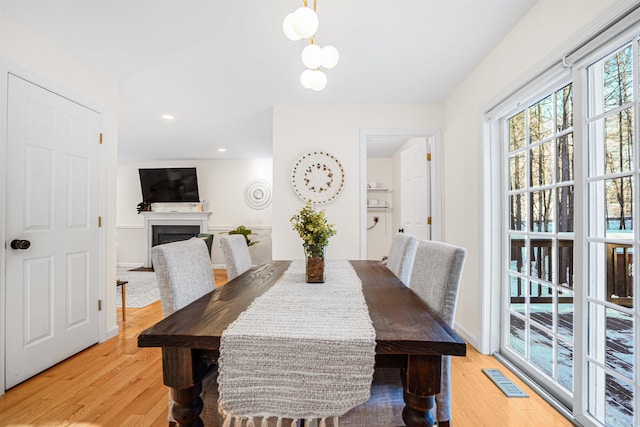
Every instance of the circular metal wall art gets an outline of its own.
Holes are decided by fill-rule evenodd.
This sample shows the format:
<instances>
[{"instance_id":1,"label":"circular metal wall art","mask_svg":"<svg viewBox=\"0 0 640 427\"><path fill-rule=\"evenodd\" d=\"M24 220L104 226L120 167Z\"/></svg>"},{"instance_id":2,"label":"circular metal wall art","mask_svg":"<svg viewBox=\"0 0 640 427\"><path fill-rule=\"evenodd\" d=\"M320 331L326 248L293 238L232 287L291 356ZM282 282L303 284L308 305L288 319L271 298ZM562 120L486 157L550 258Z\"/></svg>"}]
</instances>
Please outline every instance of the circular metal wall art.
<instances>
[{"instance_id":1,"label":"circular metal wall art","mask_svg":"<svg viewBox=\"0 0 640 427\"><path fill-rule=\"evenodd\" d=\"M271 204L272 196L272 190L271 185L268 181L260 179L255 179L246 184L244 191L245 203L250 207L257 210L264 209Z\"/></svg>"},{"instance_id":2,"label":"circular metal wall art","mask_svg":"<svg viewBox=\"0 0 640 427\"><path fill-rule=\"evenodd\" d=\"M304 154L295 164L292 171L292 183L295 191L300 198L305 201L311 200L312 203L319 204L329 203L339 195L344 186L344 172L341 163L331 154L320 151L315 151Z\"/></svg>"}]
</instances>

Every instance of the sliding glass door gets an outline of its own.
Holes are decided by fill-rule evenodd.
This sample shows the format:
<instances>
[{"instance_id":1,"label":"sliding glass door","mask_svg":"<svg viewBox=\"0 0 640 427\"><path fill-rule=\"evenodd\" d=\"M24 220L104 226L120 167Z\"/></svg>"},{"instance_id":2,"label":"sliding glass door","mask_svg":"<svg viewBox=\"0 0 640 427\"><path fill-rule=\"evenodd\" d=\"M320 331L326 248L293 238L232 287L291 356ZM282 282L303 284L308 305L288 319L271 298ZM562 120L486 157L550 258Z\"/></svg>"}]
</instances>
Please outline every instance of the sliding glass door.
<instances>
[{"instance_id":1,"label":"sliding glass door","mask_svg":"<svg viewBox=\"0 0 640 427\"><path fill-rule=\"evenodd\" d=\"M639 426L638 334L640 317L635 298L639 286L634 274L634 257L640 246L636 231L639 221L636 205L639 200L640 160L637 135L640 86L639 40L635 36L617 42L585 59L552 88L541 89L537 97L500 119L503 138L504 203L504 245L501 353L577 416L581 423L598 426Z\"/></svg>"},{"instance_id":2,"label":"sliding glass door","mask_svg":"<svg viewBox=\"0 0 640 427\"><path fill-rule=\"evenodd\" d=\"M588 412L606 426L634 426L636 377L635 358L637 313L634 302L634 255L638 248L636 232L637 220L634 203L638 196L638 171L636 125L638 106L636 99L638 92L638 68L637 41L623 46L587 67L588 103L586 122L588 139L588 168L586 181L589 205L589 217L586 223L588 277L586 299L587 354Z\"/></svg>"},{"instance_id":3,"label":"sliding glass door","mask_svg":"<svg viewBox=\"0 0 640 427\"><path fill-rule=\"evenodd\" d=\"M569 402L573 387L574 330L573 315L574 262L573 258L574 228L573 86L570 82L552 91L505 120L506 159L508 182L507 196L508 216L507 232L508 258L506 297L504 320L503 352L520 362L551 386L565 403Z\"/></svg>"}]
</instances>

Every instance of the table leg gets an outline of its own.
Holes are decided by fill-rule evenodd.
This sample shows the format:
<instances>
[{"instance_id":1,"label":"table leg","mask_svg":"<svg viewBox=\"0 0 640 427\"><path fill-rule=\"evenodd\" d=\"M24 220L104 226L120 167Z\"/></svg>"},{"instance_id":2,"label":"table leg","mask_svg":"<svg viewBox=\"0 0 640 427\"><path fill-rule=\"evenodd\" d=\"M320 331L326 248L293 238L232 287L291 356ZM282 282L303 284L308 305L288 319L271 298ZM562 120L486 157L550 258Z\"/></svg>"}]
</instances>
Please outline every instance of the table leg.
<instances>
[{"instance_id":1,"label":"table leg","mask_svg":"<svg viewBox=\"0 0 640 427\"><path fill-rule=\"evenodd\" d=\"M403 373L404 395L405 406L402 416L407 427L432 427L434 424L434 415L432 410L435 402L435 395L440 392L441 370L441 356L409 355L407 361L407 365Z\"/></svg>"},{"instance_id":2,"label":"table leg","mask_svg":"<svg viewBox=\"0 0 640 427\"><path fill-rule=\"evenodd\" d=\"M126 321L126 283L124 285L123 283L121 287L122 295L122 316L123 322Z\"/></svg>"},{"instance_id":3,"label":"table leg","mask_svg":"<svg viewBox=\"0 0 640 427\"><path fill-rule=\"evenodd\" d=\"M165 385L171 387L171 396L174 403L172 410L172 415L180 427L188 426L191 427L202 427L203 423L199 416L203 408L203 404L200 394L202 387L201 379L205 368L194 358L192 350L187 348L163 348L162 352L163 360L163 377Z\"/></svg>"}]
</instances>

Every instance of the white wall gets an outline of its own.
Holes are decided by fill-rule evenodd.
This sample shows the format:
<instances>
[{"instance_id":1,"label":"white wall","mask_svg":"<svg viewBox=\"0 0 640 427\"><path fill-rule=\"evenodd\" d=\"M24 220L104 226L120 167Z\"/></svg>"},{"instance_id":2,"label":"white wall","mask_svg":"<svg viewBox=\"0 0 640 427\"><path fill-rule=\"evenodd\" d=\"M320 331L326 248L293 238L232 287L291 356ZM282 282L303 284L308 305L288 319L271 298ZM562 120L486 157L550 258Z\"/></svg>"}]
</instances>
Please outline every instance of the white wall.
<instances>
[{"instance_id":1,"label":"white wall","mask_svg":"<svg viewBox=\"0 0 640 427\"><path fill-rule=\"evenodd\" d=\"M327 258L337 258L358 259L360 251L360 206L360 188L367 183L360 183L359 131L363 129L403 128L408 129L440 129L442 124L442 111L439 105L335 105L313 106L275 106L273 122L274 198L273 207L273 259L303 258L301 239L291 228L289 219L303 204L292 188L291 179L292 167L301 155L314 149L331 153L341 162L345 173L345 187L336 200L322 207L326 210L329 221L336 225L337 235L331 238L327 250Z\"/></svg>"},{"instance_id":2,"label":"white wall","mask_svg":"<svg viewBox=\"0 0 640 427\"><path fill-rule=\"evenodd\" d=\"M481 244L482 199L481 114L508 93L526 82L527 77L543 70L562 57L594 18L617 2L612 0L582 1L542 0L537 2L527 14L483 61L445 101L443 201L444 240L467 248L468 252L461 283L455 327L476 347L486 352L489 335L499 331L481 330L482 314L499 308L482 306L483 293L491 284L482 282Z\"/></svg>"},{"instance_id":3,"label":"white wall","mask_svg":"<svg viewBox=\"0 0 640 427\"><path fill-rule=\"evenodd\" d=\"M368 199L375 199L385 201L388 207L385 209L372 209L367 211L367 223L368 227L374 224L373 218L377 216L379 220L376 226L367 231L367 257L370 259L382 259L383 256L388 256L393 234L392 229L393 218L395 214L395 207L392 203L392 199L394 192L392 181L393 169L392 158L369 158L367 161L367 182L376 182L377 188L383 187L388 189L388 191L368 191L367 194Z\"/></svg>"},{"instance_id":4,"label":"white wall","mask_svg":"<svg viewBox=\"0 0 640 427\"><path fill-rule=\"evenodd\" d=\"M105 170L103 175L106 181L103 190L101 213L103 218L104 254L101 282L104 311L101 318L100 338L104 340L118 333L116 314L116 295L115 192L117 153L118 118L118 87L116 83L78 61L73 56L43 38L34 31L0 10L0 69L3 75L0 81L5 81L6 72L10 71L46 88L99 111L103 118L104 145L102 154ZM6 112L6 85L0 89L1 110ZM4 137L0 137L0 165L12 159L4 159ZM0 219L2 223L0 241L6 241L3 216L0 212ZM4 311L0 307L0 331L4 331ZM4 295L4 274L0 278L0 300ZM4 350L0 342L0 361L4 360ZM0 384L4 384L3 374L5 369L0 369ZM5 203L4 192L0 190L1 203ZM0 252L0 256L4 262L4 247ZM4 388L0 386L0 395Z\"/></svg>"},{"instance_id":5,"label":"white wall","mask_svg":"<svg viewBox=\"0 0 640 427\"><path fill-rule=\"evenodd\" d=\"M209 232L215 234L212 252L212 264L221 267L224 263L219 245L219 234L243 224L259 235L250 238L261 243L250 247L253 262L257 264L271 260L271 236L272 206L259 210L252 209L245 203L244 192L246 184L255 179L263 179L272 183L272 159L259 159L257 160L207 160L142 162L120 163L117 169L117 262L123 264L142 264L145 259L145 248L143 236L143 216L137 213L136 207L142 200L138 168L178 167L196 167L200 199L208 201L209 211L213 212L209 220Z\"/></svg>"}]
</instances>

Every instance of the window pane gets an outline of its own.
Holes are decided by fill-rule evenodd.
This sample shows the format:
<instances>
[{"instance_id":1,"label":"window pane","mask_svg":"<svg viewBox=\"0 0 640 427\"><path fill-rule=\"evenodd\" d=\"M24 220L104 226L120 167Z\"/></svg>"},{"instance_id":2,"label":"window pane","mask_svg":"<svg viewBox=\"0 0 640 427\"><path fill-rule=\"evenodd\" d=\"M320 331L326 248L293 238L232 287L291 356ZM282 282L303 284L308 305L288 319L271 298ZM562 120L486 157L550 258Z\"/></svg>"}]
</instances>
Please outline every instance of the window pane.
<instances>
[{"instance_id":1,"label":"window pane","mask_svg":"<svg viewBox=\"0 0 640 427\"><path fill-rule=\"evenodd\" d=\"M556 139L557 151L557 175L556 182L571 181L574 179L574 147L573 132L560 137Z\"/></svg>"},{"instance_id":2,"label":"window pane","mask_svg":"<svg viewBox=\"0 0 640 427\"><path fill-rule=\"evenodd\" d=\"M556 119L557 125L557 130L560 131L573 127L573 95L572 84L570 84L556 92L556 109L557 115Z\"/></svg>"},{"instance_id":3,"label":"window pane","mask_svg":"<svg viewBox=\"0 0 640 427\"><path fill-rule=\"evenodd\" d=\"M526 265L527 259L526 254L525 239L521 236L512 236L510 239L510 264L509 269L512 271L516 271L522 273L526 273Z\"/></svg>"},{"instance_id":4,"label":"window pane","mask_svg":"<svg viewBox=\"0 0 640 427\"><path fill-rule=\"evenodd\" d=\"M526 230L526 194L517 194L509 196L510 204L510 229L513 230L522 231Z\"/></svg>"},{"instance_id":5,"label":"window pane","mask_svg":"<svg viewBox=\"0 0 640 427\"><path fill-rule=\"evenodd\" d=\"M607 261L608 255L605 243L595 242L589 244L589 257L588 262L589 271L586 283L588 286L588 296L602 301L608 299L607 292Z\"/></svg>"},{"instance_id":6,"label":"window pane","mask_svg":"<svg viewBox=\"0 0 640 427\"><path fill-rule=\"evenodd\" d=\"M633 321L632 316L623 312L594 303L589 303L589 355L608 368L627 378L634 379L634 344Z\"/></svg>"},{"instance_id":7,"label":"window pane","mask_svg":"<svg viewBox=\"0 0 640 427\"><path fill-rule=\"evenodd\" d=\"M531 267L530 275L547 281L551 281L551 274L552 260L551 256L552 250L552 239L533 239L530 241L531 247L531 254L530 269Z\"/></svg>"},{"instance_id":8,"label":"window pane","mask_svg":"<svg viewBox=\"0 0 640 427\"><path fill-rule=\"evenodd\" d=\"M607 291L608 301L626 307L633 307L633 247L629 244L606 244L607 256Z\"/></svg>"},{"instance_id":9,"label":"window pane","mask_svg":"<svg viewBox=\"0 0 640 427\"><path fill-rule=\"evenodd\" d=\"M525 322L514 314L510 314L510 329L509 340L508 344L511 348L522 356L526 355L525 354L525 347L524 343L525 331Z\"/></svg>"},{"instance_id":10,"label":"window pane","mask_svg":"<svg viewBox=\"0 0 640 427\"><path fill-rule=\"evenodd\" d=\"M558 232L574 232L574 186L564 186L557 189L558 217Z\"/></svg>"},{"instance_id":11,"label":"window pane","mask_svg":"<svg viewBox=\"0 0 640 427\"><path fill-rule=\"evenodd\" d=\"M618 107L632 100L633 92L632 64L633 58L631 45L605 59L604 64L604 74L603 89L605 112Z\"/></svg>"},{"instance_id":12,"label":"window pane","mask_svg":"<svg viewBox=\"0 0 640 427\"><path fill-rule=\"evenodd\" d=\"M605 362L606 366L621 374L633 379L634 367L634 349L633 344L634 340L633 329L633 321L631 316L614 309L606 308L606 315L605 331L606 341L606 357Z\"/></svg>"},{"instance_id":13,"label":"window pane","mask_svg":"<svg viewBox=\"0 0 640 427\"><path fill-rule=\"evenodd\" d=\"M558 289L557 314L558 312L558 334L573 342L573 315L574 309L573 296L573 292L562 289Z\"/></svg>"},{"instance_id":14,"label":"window pane","mask_svg":"<svg viewBox=\"0 0 640 427\"><path fill-rule=\"evenodd\" d=\"M589 383L590 385L588 389L589 397L589 408L588 412L596 419L608 427L635 426L633 411L634 398L633 387L630 385L605 372L602 368L593 363L588 363Z\"/></svg>"},{"instance_id":15,"label":"window pane","mask_svg":"<svg viewBox=\"0 0 640 427\"><path fill-rule=\"evenodd\" d=\"M610 427L627 426L632 427L636 425L633 418L633 406L634 396L633 389L631 385L621 381L610 375L606 375L606 415L605 426Z\"/></svg>"},{"instance_id":16,"label":"window pane","mask_svg":"<svg viewBox=\"0 0 640 427\"><path fill-rule=\"evenodd\" d=\"M633 124L632 109L627 109L605 119L605 167L606 173L613 173L629 171L633 168L632 155L632 144Z\"/></svg>"},{"instance_id":17,"label":"window pane","mask_svg":"<svg viewBox=\"0 0 640 427\"><path fill-rule=\"evenodd\" d=\"M531 143L544 139L552 135L554 130L553 105L553 97L550 95L535 104L529 108L529 115L530 139Z\"/></svg>"},{"instance_id":18,"label":"window pane","mask_svg":"<svg viewBox=\"0 0 640 427\"><path fill-rule=\"evenodd\" d=\"M531 231L540 232L553 232L552 199L552 192L551 188L546 190L531 192Z\"/></svg>"},{"instance_id":19,"label":"window pane","mask_svg":"<svg viewBox=\"0 0 640 427\"><path fill-rule=\"evenodd\" d=\"M555 318L554 308L553 289L550 287L541 283L535 282L532 281L530 291L530 318L540 324L544 326L550 330L554 330Z\"/></svg>"},{"instance_id":20,"label":"window pane","mask_svg":"<svg viewBox=\"0 0 640 427\"><path fill-rule=\"evenodd\" d=\"M526 184L525 180L526 172L526 162L524 153L520 153L509 158L509 166L510 186L510 190L516 190L523 189Z\"/></svg>"},{"instance_id":21,"label":"window pane","mask_svg":"<svg viewBox=\"0 0 640 427\"><path fill-rule=\"evenodd\" d=\"M558 382L569 391L573 392L573 346L560 340L559 339L557 349L558 353L557 357L558 363Z\"/></svg>"},{"instance_id":22,"label":"window pane","mask_svg":"<svg viewBox=\"0 0 640 427\"><path fill-rule=\"evenodd\" d=\"M616 231L627 232L632 230L632 177L621 177L619 178L605 180L606 216L606 231Z\"/></svg>"},{"instance_id":23,"label":"window pane","mask_svg":"<svg viewBox=\"0 0 640 427\"><path fill-rule=\"evenodd\" d=\"M530 178L530 186L545 186L552 183L553 161L553 146L551 141L540 145L531 149L530 160L530 169L531 173Z\"/></svg>"},{"instance_id":24,"label":"window pane","mask_svg":"<svg viewBox=\"0 0 640 427\"><path fill-rule=\"evenodd\" d=\"M524 147L525 143L525 116L524 111L508 119L509 137L509 150L513 151L518 149Z\"/></svg>"},{"instance_id":25,"label":"window pane","mask_svg":"<svg viewBox=\"0 0 640 427\"><path fill-rule=\"evenodd\" d=\"M557 283L565 287L573 288L574 265L573 260L574 262L573 241L571 240L558 240L558 250Z\"/></svg>"},{"instance_id":26,"label":"window pane","mask_svg":"<svg viewBox=\"0 0 640 427\"><path fill-rule=\"evenodd\" d=\"M510 309L521 314L524 314L526 310L526 303L525 299L526 289L526 279L510 275L509 277L510 285Z\"/></svg>"},{"instance_id":27,"label":"window pane","mask_svg":"<svg viewBox=\"0 0 640 427\"><path fill-rule=\"evenodd\" d=\"M551 336L542 330L534 326L531 326L530 333L530 361L537 367L550 377L553 375L553 341Z\"/></svg>"}]
</instances>

